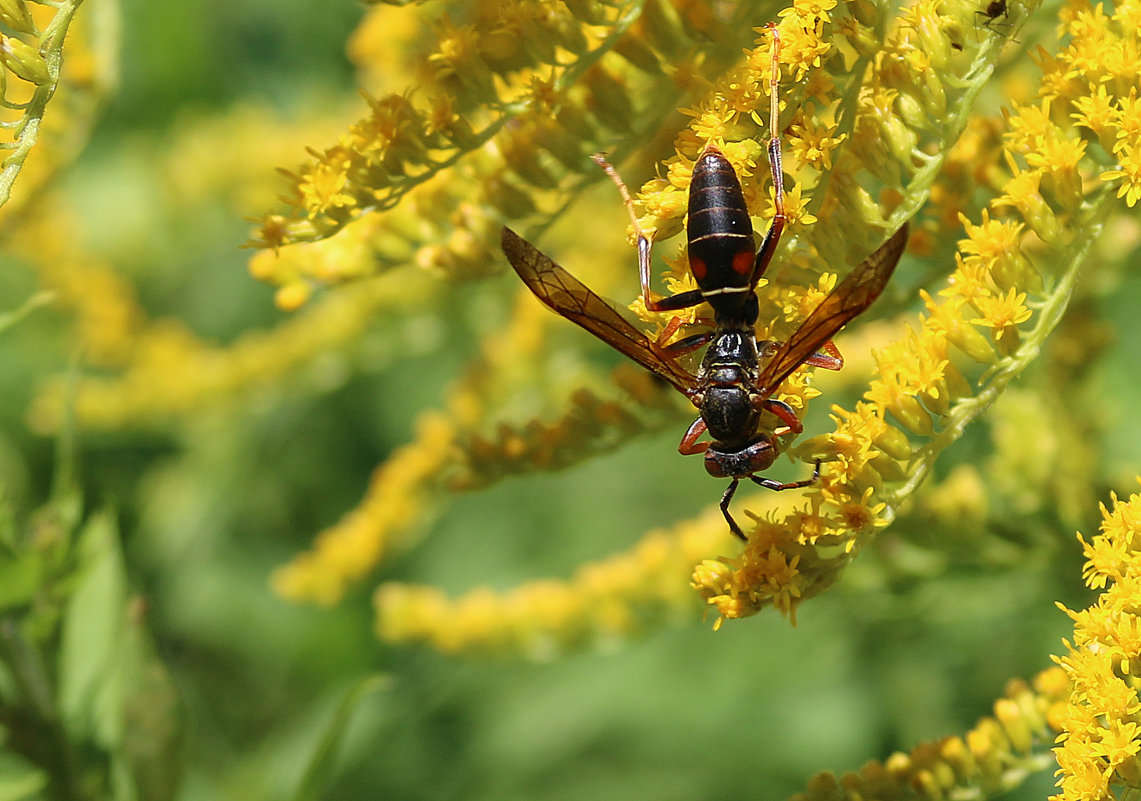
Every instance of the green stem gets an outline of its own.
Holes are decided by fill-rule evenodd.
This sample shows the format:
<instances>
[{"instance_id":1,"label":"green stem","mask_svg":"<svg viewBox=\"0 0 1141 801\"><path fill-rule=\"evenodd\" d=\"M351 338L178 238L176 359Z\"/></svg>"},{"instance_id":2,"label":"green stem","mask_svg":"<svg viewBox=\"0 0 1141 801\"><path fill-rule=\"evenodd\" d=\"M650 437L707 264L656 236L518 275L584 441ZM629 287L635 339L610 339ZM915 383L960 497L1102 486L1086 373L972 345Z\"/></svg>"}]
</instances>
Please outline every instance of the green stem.
<instances>
[{"instance_id":1,"label":"green stem","mask_svg":"<svg viewBox=\"0 0 1141 801\"><path fill-rule=\"evenodd\" d=\"M55 702L54 688L42 654L21 630L18 621L11 616L4 616L0 621L0 660L7 666L17 690L17 698L0 702L0 718L9 730L8 746L42 769L47 779L45 797L57 801L88 801L79 788L74 753L69 742Z\"/></svg>"},{"instance_id":2,"label":"green stem","mask_svg":"<svg viewBox=\"0 0 1141 801\"><path fill-rule=\"evenodd\" d=\"M73 17L83 0L73 0L61 5L42 35L40 50L47 64L49 80L45 85L37 86L21 120L13 151L3 162L0 172L0 207L9 200L12 187L30 151L36 143L45 111L59 84L63 47L68 28Z\"/></svg>"},{"instance_id":3,"label":"green stem","mask_svg":"<svg viewBox=\"0 0 1141 801\"><path fill-rule=\"evenodd\" d=\"M1091 205L1085 226L1072 244L1060 279L1042 303L1036 325L1013 355L1004 360L989 372L982 390L973 397L959 401L946 417L944 427L917 454L912 463L906 480L901 486L883 497L889 506L885 512L890 520L900 504L920 486L932 468L939 453L960 438L968 425L989 410L1008 385L1040 354L1042 344L1060 322L1066 310L1080 271L1093 245L1101 235L1105 218L1114 206L1112 193L1103 189Z\"/></svg>"}]
</instances>

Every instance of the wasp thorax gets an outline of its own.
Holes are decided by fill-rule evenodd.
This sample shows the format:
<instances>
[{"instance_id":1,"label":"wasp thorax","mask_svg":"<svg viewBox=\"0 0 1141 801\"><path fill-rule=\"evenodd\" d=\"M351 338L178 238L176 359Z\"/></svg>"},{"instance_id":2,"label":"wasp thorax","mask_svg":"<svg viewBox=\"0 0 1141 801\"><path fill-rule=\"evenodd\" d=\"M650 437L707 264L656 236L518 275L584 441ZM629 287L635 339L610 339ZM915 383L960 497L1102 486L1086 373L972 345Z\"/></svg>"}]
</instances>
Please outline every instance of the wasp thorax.
<instances>
[{"instance_id":1,"label":"wasp thorax","mask_svg":"<svg viewBox=\"0 0 1141 801\"><path fill-rule=\"evenodd\" d=\"M700 408L702 417L713 440L730 446L748 441L755 434L759 420L759 413L751 401L748 393L739 385L711 386L705 393L704 402Z\"/></svg>"}]
</instances>

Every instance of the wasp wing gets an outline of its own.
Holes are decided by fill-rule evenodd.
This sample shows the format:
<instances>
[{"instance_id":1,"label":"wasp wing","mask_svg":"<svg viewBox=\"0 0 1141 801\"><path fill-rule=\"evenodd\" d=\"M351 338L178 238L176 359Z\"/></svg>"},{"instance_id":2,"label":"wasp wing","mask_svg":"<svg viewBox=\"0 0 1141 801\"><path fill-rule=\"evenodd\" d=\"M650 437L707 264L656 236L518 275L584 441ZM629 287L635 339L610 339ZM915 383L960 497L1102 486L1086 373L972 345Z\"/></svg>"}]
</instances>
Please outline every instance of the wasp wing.
<instances>
[{"instance_id":1,"label":"wasp wing","mask_svg":"<svg viewBox=\"0 0 1141 801\"><path fill-rule=\"evenodd\" d=\"M908 226L906 223L879 248L862 261L821 303L767 362L758 379L761 394L767 397L798 367L819 350L846 324L870 306L885 287L903 252L908 236Z\"/></svg>"},{"instance_id":2,"label":"wasp wing","mask_svg":"<svg viewBox=\"0 0 1141 801\"><path fill-rule=\"evenodd\" d=\"M588 331L640 365L665 379L681 392L688 394L695 384L694 376L675 361L662 353L648 337L631 323L612 305L589 289L577 279L509 228L503 227L501 238L502 248L512 267L539 300L560 315Z\"/></svg>"}]
</instances>

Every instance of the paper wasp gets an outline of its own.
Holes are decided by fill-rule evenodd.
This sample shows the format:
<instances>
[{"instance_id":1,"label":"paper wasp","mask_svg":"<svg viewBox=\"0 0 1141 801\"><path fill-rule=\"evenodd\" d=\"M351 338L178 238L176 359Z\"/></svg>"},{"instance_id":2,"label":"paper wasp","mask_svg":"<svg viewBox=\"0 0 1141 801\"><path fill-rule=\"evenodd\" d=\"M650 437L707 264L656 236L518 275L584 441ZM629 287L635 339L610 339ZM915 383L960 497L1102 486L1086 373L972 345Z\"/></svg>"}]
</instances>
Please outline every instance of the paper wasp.
<instances>
[{"instance_id":1,"label":"paper wasp","mask_svg":"<svg viewBox=\"0 0 1141 801\"><path fill-rule=\"evenodd\" d=\"M791 407L773 397L784 380L803 363L838 370L844 362L830 340L836 332L870 305L886 285L904 249L908 234L906 223L838 285L784 343L758 343L754 328L760 309L754 288L770 263L786 223L776 89L779 76L776 29L770 26L774 38L771 87L771 136L768 147L776 214L758 249L739 181L730 163L718 149L708 146L697 159L689 192L687 232L689 265L699 288L667 297L656 296L650 291L651 242L638 228L629 193L613 168L600 156L597 160L620 188L638 233L639 271L645 306L652 311L677 310L708 302L714 313L714 330L663 345L664 337L651 339L616 308L507 227L502 230L502 248L515 271L544 304L664 379L689 398L700 414L682 438L678 450L684 455L703 453L706 470L714 477L732 479L718 504L732 532L744 541L746 537L728 510L741 478L776 491L810 486L819 476L820 459L810 479L784 483L755 475L771 467L779 451L774 433L762 426L762 412L772 413L794 433L802 432L802 424ZM685 368L677 359L709 343L696 373ZM696 441L708 430L712 442ZM667 327L667 337L676 329L676 322Z\"/></svg>"}]
</instances>

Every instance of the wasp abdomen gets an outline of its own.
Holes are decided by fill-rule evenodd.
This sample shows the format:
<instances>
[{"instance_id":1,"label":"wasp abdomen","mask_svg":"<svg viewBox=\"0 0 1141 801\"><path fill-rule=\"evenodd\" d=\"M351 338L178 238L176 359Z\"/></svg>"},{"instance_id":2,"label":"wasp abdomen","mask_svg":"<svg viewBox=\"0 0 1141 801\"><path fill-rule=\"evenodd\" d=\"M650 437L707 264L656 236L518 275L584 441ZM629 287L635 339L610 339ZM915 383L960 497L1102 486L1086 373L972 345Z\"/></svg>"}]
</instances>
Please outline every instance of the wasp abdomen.
<instances>
[{"instance_id":1,"label":"wasp abdomen","mask_svg":"<svg viewBox=\"0 0 1141 801\"><path fill-rule=\"evenodd\" d=\"M753 232L740 183L732 166L720 151L708 148L699 158L694 168L689 193L688 211L689 215L688 237L690 245L712 236L747 237L751 245Z\"/></svg>"},{"instance_id":2,"label":"wasp abdomen","mask_svg":"<svg viewBox=\"0 0 1141 801\"><path fill-rule=\"evenodd\" d=\"M689 192L688 219L688 250L691 270L707 300L723 295L742 295L732 305L743 302L743 295L751 291L755 257L755 245L752 226L739 181L731 165L722 153L715 149L708 149L699 158L695 165ZM731 310L725 309L732 316L736 316Z\"/></svg>"}]
</instances>

